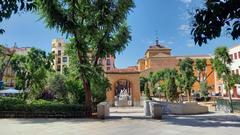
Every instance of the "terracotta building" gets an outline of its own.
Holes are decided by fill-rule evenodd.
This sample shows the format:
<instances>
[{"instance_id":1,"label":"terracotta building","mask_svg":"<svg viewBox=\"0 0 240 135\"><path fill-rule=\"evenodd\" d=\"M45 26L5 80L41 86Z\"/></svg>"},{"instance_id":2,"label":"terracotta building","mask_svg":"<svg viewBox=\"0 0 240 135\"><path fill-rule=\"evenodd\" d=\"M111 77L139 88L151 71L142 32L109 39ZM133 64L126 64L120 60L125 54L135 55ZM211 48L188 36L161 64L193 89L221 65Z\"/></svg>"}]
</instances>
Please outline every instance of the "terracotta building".
<instances>
[{"instance_id":1,"label":"terracotta building","mask_svg":"<svg viewBox=\"0 0 240 135\"><path fill-rule=\"evenodd\" d=\"M214 90L214 83L215 85L214 77L214 73L212 69L212 66L210 61L211 57L210 55L192 55L176 56L172 56L171 53L171 49L159 44L158 41L157 41L155 45L150 46L148 50L145 52L145 56L142 58L138 60L138 70L141 72L140 75L141 76L147 77L150 72L156 72L163 69L167 68L174 69L172 68L178 69L178 65L181 59L190 58L194 60L199 59L206 59L207 61L206 74L207 78L206 81L208 84L212 89L210 90ZM192 90L197 91L200 89L200 85L199 82L196 82L193 86ZM197 76L197 70L195 70L195 76Z\"/></svg>"},{"instance_id":2,"label":"terracotta building","mask_svg":"<svg viewBox=\"0 0 240 135\"><path fill-rule=\"evenodd\" d=\"M132 104L128 105L136 106L140 105L140 101L141 93L140 95L139 77L142 76L146 77L148 76L150 72L156 72L167 68L174 69L172 68L178 69L178 65L179 61L186 58L190 58L194 60L197 59L207 59L207 63L206 72L207 78L206 80L208 84L209 87L210 85L214 91L214 85L215 81L214 78L214 74L210 60L212 58L208 55L202 55L180 56L172 56L171 53L171 49L159 44L157 40L154 45L149 46L149 47L145 53L145 56L137 61L137 66L129 67L125 69L115 69L107 71L106 74L112 85L110 90L107 93L107 100L112 106L117 101L120 94L119 93L119 89L127 89L127 92L130 98L131 99L129 99ZM200 89L200 85L197 81L193 86L193 90L197 91ZM195 73L197 76L197 72L195 69Z\"/></svg>"}]
</instances>

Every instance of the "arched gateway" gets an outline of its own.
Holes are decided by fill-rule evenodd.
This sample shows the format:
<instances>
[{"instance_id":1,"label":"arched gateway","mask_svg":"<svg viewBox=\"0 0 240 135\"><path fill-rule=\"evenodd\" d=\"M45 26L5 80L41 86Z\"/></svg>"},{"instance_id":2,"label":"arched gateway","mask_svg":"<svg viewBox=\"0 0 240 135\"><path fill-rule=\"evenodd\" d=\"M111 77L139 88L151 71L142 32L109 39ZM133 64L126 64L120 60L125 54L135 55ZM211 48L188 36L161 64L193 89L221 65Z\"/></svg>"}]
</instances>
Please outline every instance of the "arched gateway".
<instances>
[{"instance_id":1,"label":"arched gateway","mask_svg":"<svg viewBox=\"0 0 240 135\"><path fill-rule=\"evenodd\" d=\"M111 89L106 93L107 97L107 101L113 106L120 106L124 107L131 106L140 106L140 82L139 80L140 72L136 70L132 69L116 69L108 71L107 70L106 74L111 84Z\"/></svg>"}]
</instances>

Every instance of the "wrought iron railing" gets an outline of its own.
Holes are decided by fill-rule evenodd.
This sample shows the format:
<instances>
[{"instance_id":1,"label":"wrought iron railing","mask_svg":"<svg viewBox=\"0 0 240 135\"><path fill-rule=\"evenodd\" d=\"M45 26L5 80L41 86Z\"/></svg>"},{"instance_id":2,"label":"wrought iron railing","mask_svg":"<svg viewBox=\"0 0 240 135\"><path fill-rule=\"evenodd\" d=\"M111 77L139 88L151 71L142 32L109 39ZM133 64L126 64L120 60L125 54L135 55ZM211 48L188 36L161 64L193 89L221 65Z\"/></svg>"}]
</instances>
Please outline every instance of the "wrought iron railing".
<instances>
[{"instance_id":1,"label":"wrought iron railing","mask_svg":"<svg viewBox=\"0 0 240 135\"><path fill-rule=\"evenodd\" d=\"M227 113L231 112L230 111L230 103L228 99L224 98L218 98L216 101L216 110L219 111L223 111ZM240 112L240 100L235 100L233 99L232 105L233 103L233 108L234 112Z\"/></svg>"}]
</instances>

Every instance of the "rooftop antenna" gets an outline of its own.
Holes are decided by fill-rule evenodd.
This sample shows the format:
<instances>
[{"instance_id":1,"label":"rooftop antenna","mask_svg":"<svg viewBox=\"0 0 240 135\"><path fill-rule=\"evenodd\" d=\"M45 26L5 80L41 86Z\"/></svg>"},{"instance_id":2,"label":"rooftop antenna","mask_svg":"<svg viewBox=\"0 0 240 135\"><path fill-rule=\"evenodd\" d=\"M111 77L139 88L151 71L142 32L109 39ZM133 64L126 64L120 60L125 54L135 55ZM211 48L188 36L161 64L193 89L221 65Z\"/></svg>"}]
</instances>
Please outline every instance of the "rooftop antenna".
<instances>
[{"instance_id":1,"label":"rooftop antenna","mask_svg":"<svg viewBox=\"0 0 240 135\"><path fill-rule=\"evenodd\" d=\"M159 35L157 30L156 32L156 45L159 45L159 36L157 35Z\"/></svg>"}]
</instances>

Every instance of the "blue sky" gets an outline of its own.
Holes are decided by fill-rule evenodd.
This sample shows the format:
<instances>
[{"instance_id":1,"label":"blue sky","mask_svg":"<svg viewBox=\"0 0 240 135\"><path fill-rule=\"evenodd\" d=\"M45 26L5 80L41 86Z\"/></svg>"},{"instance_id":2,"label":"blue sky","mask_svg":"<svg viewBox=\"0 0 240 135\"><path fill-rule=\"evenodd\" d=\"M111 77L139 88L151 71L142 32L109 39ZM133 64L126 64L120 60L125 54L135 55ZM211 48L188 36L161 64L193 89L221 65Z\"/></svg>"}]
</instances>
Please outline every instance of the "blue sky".
<instances>
[{"instance_id":1,"label":"blue sky","mask_svg":"<svg viewBox=\"0 0 240 135\"><path fill-rule=\"evenodd\" d=\"M133 10L128 17L128 24L130 25L132 33L132 41L128 45L125 51L121 53L116 55L116 66L119 68L123 68L129 66L136 65L137 60L142 57L143 57L146 50L149 46L154 43L156 39L156 35L158 35L161 44L167 47L172 48L172 54L175 55L207 54L212 54L214 49L218 46L226 45L230 47L239 43L239 41L232 41L230 37L226 36L226 35L218 39L213 40L206 45L204 45L201 47L195 46L190 34L191 16L188 15L188 12L196 8L201 6L204 0L135 0L136 7ZM27 13L23 14L18 14L13 16L9 19L0 24L0 27L3 27L6 31L5 35L0 35L0 43L6 45L11 46L16 42L18 47L28 46L32 47L32 46L40 48L46 51L50 51L51 47L51 40L54 38L64 38L61 34L54 30L50 30L46 28L44 22L38 19L40 18L36 15L31 13Z\"/></svg>"}]
</instances>

